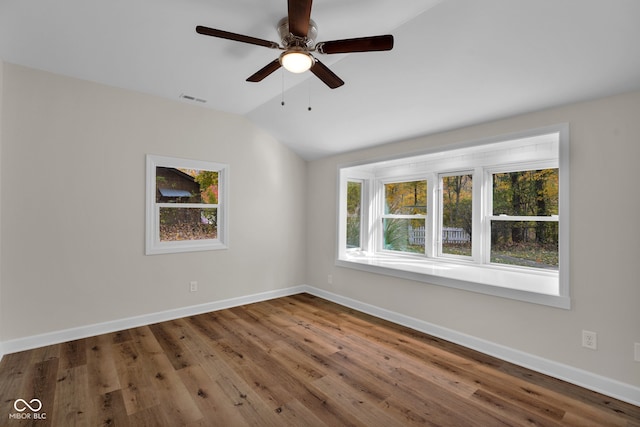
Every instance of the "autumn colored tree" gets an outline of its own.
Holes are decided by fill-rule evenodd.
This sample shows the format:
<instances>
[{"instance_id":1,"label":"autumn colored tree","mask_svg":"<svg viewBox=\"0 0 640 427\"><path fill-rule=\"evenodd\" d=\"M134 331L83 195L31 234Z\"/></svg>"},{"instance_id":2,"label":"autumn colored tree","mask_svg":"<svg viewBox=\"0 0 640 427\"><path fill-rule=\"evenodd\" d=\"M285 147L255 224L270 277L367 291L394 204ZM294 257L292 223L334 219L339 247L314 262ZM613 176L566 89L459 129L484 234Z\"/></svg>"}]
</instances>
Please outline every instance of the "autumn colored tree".
<instances>
[{"instance_id":1,"label":"autumn colored tree","mask_svg":"<svg viewBox=\"0 0 640 427\"><path fill-rule=\"evenodd\" d=\"M443 216L442 221L444 226L449 227L463 228L470 236L472 231L472 175L466 174L445 177L442 179L443 201Z\"/></svg>"},{"instance_id":2,"label":"autumn colored tree","mask_svg":"<svg viewBox=\"0 0 640 427\"><path fill-rule=\"evenodd\" d=\"M218 204L218 178L219 180L218 172L216 171L199 170L194 177L194 179L200 186L201 195L203 203L212 204Z\"/></svg>"},{"instance_id":3,"label":"autumn colored tree","mask_svg":"<svg viewBox=\"0 0 640 427\"><path fill-rule=\"evenodd\" d=\"M493 215L525 216L549 216L558 214L558 169L543 169L539 170L520 171L494 174L493 187ZM540 244L544 244L557 239L554 231L557 227L552 223L538 221L532 226L527 223L512 224L510 228L510 243L517 244L532 240ZM503 239L506 230L502 230Z\"/></svg>"},{"instance_id":4,"label":"autumn colored tree","mask_svg":"<svg viewBox=\"0 0 640 427\"><path fill-rule=\"evenodd\" d=\"M385 184L385 214L392 215L426 215L427 211L427 181L421 180ZM424 245L419 245L411 244L409 240L409 228L423 228L425 224L424 218L385 218L383 223L385 248L394 250L424 253Z\"/></svg>"}]
</instances>

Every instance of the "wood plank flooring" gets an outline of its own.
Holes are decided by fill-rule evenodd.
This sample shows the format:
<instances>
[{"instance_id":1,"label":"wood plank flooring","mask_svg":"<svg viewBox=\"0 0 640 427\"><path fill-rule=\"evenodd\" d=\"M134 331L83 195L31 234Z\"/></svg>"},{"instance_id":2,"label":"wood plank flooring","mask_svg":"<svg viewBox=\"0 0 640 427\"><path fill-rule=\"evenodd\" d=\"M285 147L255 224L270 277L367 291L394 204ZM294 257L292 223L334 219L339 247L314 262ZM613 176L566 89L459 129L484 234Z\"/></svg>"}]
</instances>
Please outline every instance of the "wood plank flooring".
<instances>
[{"instance_id":1,"label":"wood plank flooring","mask_svg":"<svg viewBox=\"0 0 640 427\"><path fill-rule=\"evenodd\" d=\"M453 344L305 294L292 296L7 355L0 364L0 426L379 426L640 426L640 408L603 396ZM24 406L35 398L43 404L37 413Z\"/></svg>"}]
</instances>

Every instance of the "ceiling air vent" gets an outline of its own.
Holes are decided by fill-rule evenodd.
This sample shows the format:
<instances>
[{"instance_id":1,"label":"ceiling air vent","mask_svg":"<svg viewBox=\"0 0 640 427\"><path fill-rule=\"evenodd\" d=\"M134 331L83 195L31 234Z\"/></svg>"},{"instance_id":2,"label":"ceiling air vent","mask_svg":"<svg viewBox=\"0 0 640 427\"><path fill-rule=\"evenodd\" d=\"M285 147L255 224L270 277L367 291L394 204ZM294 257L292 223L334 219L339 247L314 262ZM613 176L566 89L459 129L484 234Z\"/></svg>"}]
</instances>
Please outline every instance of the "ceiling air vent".
<instances>
[{"instance_id":1,"label":"ceiling air vent","mask_svg":"<svg viewBox=\"0 0 640 427\"><path fill-rule=\"evenodd\" d=\"M201 103L205 103L208 102L204 99L195 97L190 95L184 94L180 94L179 98L184 99L190 101Z\"/></svg>"}]
</instances>

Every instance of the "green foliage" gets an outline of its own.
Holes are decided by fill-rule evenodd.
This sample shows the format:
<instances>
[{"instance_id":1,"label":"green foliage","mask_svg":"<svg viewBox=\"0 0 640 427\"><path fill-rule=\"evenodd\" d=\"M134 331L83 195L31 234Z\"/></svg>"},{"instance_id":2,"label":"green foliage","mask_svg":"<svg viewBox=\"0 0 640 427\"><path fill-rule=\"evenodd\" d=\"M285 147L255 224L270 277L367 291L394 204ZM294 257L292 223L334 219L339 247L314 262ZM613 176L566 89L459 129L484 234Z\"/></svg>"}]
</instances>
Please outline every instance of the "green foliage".
<instances>
[{"instance_id":1,"label":"green foliage","mask_svg":"<svg viewBox=\"0 0 640 427\"><path fill-rule=\"evenodd\" d=\"M218 204L218 183L219 175L217 171L199 170L195 176L194 175L194 179L200 186L201 196L203 203L214 204Z\"/></svg>"},{"instance_id":2,"label":"green foliage","mask_svg":"<svg viewBox=\"0 0 640 427\"><path fill-rule=\"evenodd\" d=\"M385 213L397 215L426 215L427 211L427 181L423 180L419 181L411 181L385 184ZM384 248L391 250L418 253L424 253L424 246L410 244L409 239L409 227L424 227L425 219L396 219L385 219L383 228L384 238Z\"/></svg>"},{"instance_id":3,"label":"green foliage","mask_svg":"<svg viewBox=\"0 0 640 427\"><path fill-rule=\"evenodd\" d=\"M216 171L199 170L197 174L195 175L194 180L199 183L201 188L207 188L211 186L218 186L218 172Z\"/></svg>"},{"instance_id":4,"label":"green foliage","mask_svg":"<svg viewBox=\"0 0 640 427\"><path fill-rule=\"evenodd\" d=\"M385 219L383 223L384 244L384 248L388 250L416 253L424 253L425 251L424 245L411 244L409 240L409 231L410 227L417 228L424 227L425 223L424 219Z\"/></svg>"},{"instance_id":5,"label":"green foliage","mask_svg":"<svg viewBox=\"0 0 640 427\"><path fill-rule=\"evenodd\" d=\"M443 216L442 220L443 226L447 227L462 228L470 235L472 234L472 175L468 174L466 175L460 175L445 177L442 179L443 203Z\"/></svg>"},{"instance_id":6,"label":"green foliage","mask_svg":"<svg viewBox=\"0 0 640 427\"><path fill-rule=\"evenodd\" d=\"M390 219L384 219L384 248L389 250L406 251L408 243L408 230L405 221Z\"/></svg>"},{"instance_id":7,"label":"green foliage","mask_svg":"<svg viewBox=\"0 0 640 427\"><path fill-rule=\"evenodd\" d=\"M491 235L492 262L541 268L558 269L558 223L554 221L493 221ZM493 214L516 216L549 216L558 214L558 168L500 173L493 174ZM442 177L442 227L464 229L470 236L472 232L473 186L472 173ZM420 180L384 184L385 215L427 215L427 181ZM410 239L410 229L424 227L424 219L415 218L385 218L383 222L384 249L424 254L424 246L412 243ZM347 224L349 244L359 245L360 229L359 219L361 198L361 183L352 183L348 190L348 215ZM443 243L443 253L471 256L471 241Z\"/></svg>"},{"instance_id":8,"label":"green foliage","mask_svg":"<svg viewBox=\"0 0 640 427\"><path fill-rule=\"evenodd\" d=\"M494 215L502 214L520 216L546 216L558 214L558 169L544 169L542 170L534 170L494 174L493 185L493 211Z\"/></svg>"},{"instance_id":9,"label":"green foliage","mask_svg":"<svg viewBox=\"0 0 640 427\"><path fill-rule=\"evenodd\" d=\"M360 247L361 208L362 192L362 182L349 181L347 184L347 247L355 248Z\"/></svg>"},{"instance_id":10,"label":"green foliage","mask_svg":"<svg viewBox=\"0 0 640 427\"><path fill-rule=\"evenodd\" d=\"M493 215L532 216L545 216L558 215L558 168L534 170L494 174L493 185ZM492 242L497 242L503 246L530 242L534 242L539 245L557 244L558 240L556 228L552 223L538 222L531 225L515 224L507 230L503 226L492 229ZM501 227L501 232L496 230Z\"/></svg>"}]
</instances>

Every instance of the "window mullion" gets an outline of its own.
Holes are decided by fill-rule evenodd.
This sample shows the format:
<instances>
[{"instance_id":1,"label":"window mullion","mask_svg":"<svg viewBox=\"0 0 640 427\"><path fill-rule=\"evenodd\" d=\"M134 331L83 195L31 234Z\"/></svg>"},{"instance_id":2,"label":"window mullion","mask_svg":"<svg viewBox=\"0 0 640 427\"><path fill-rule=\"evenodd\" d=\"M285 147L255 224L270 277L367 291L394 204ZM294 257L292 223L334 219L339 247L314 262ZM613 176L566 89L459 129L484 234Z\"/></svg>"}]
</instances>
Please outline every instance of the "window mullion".
<instances>
[{"instance_id":1,"label":"window mullion","mask_svg":"<svg viewBox=\"0 0 640 427\"><path fill-rule=\"evenodd\" d=\"M433 184L435 181L435 174L431 173L427 173L424 178L427 182L427 209L425 223L425 256L432 258L435 256L435 244L434 239L437 234L434 229L436 217L435 212L437 212L437 188Z\"/></svg>"},{"instance_id":2,"label":"window mullion","mask_svg":"<svg viewBox=\"0 0 640 427\"><path fill-rule=\"evenodd\" d=\"M482 209L482 225L482 238L480 243L482 248L480 256L480 262L487 265L490 261L491 243L491 222L489 218L493 211L493 205L492 176L491 172L487 170L483 170L482 175L483 179L482 184L483 204Z\"/></svg>"},{"instance_id":3,"label":"window mullion","mask_svg":"<svg viewBox=\"0 0 640 427\"><path fill-rule=\"evenodd\" d=\"M363 228L364 232L362 238L363 239L362 246L362 250L370 253L375 251L375 217L376 211L374 206L376 202L375 191L375 180L371 177L364 180L363 195Z\"/></svg>"},{"instance_id":4,"label":"window mullion","mask_svg":"<svg viewBox=\"0 0 640 427\"><path fill-rule=\"evenodd\" d=\"M156 206L160 208L218 208L220 204L214 204L194 203L156 203Z\"/></svg>"},{"instance_id":5,"label":"window mullion","mask_svg":"<svg viewBox=\"0 0 640 427\"><path fill-rule=\"evenodd\" d=\"M485 183L483 169L482 167L476 167L473 172L472 205L472 260L477 263L482 263L483 251L483 243L486 238L485 234L483 231L483 210L487 203L484 196Z\"/></svg>"},{"instance_id":6,"label":"window mullion","mask_svg":"<svg viewBox=\"0 0 640 427\"><path fill-rule=\"evenodd\" d=\"M555 222L559 222L559 216L555 215L549 216L522 216L500 215L488 215L489 220L496 221L526 221Z\"/></svg>"},{"instance_id":7,"label":"window mullion","mask_svg":"<svg viewBox=\"0 0 640 427\"><path fill-rule=\"evenodd\" d=\"M384 185L380 180L376 180L373 190L373 201L372 205L373 209L372 222L372 248L374 252L378 252L382 250L383 244L383 218L382 216L384 212Z\"/></svg>"},{"instance_id":8,"label":"window mullion","mask_svg":"<svg viewBox=\"0 0 640 427\"><path fill-rule=\"evenodd\" d=\"M434 252L433 256L442 256L442 250L443 216L444 215L443 188L442 176L433 176L437 183L434 189L435 193L434 202L435 200L434 212L438 212L437 217L434 217L434 237L433 241L434 245Z\"/></svg>"}]
</instances>

